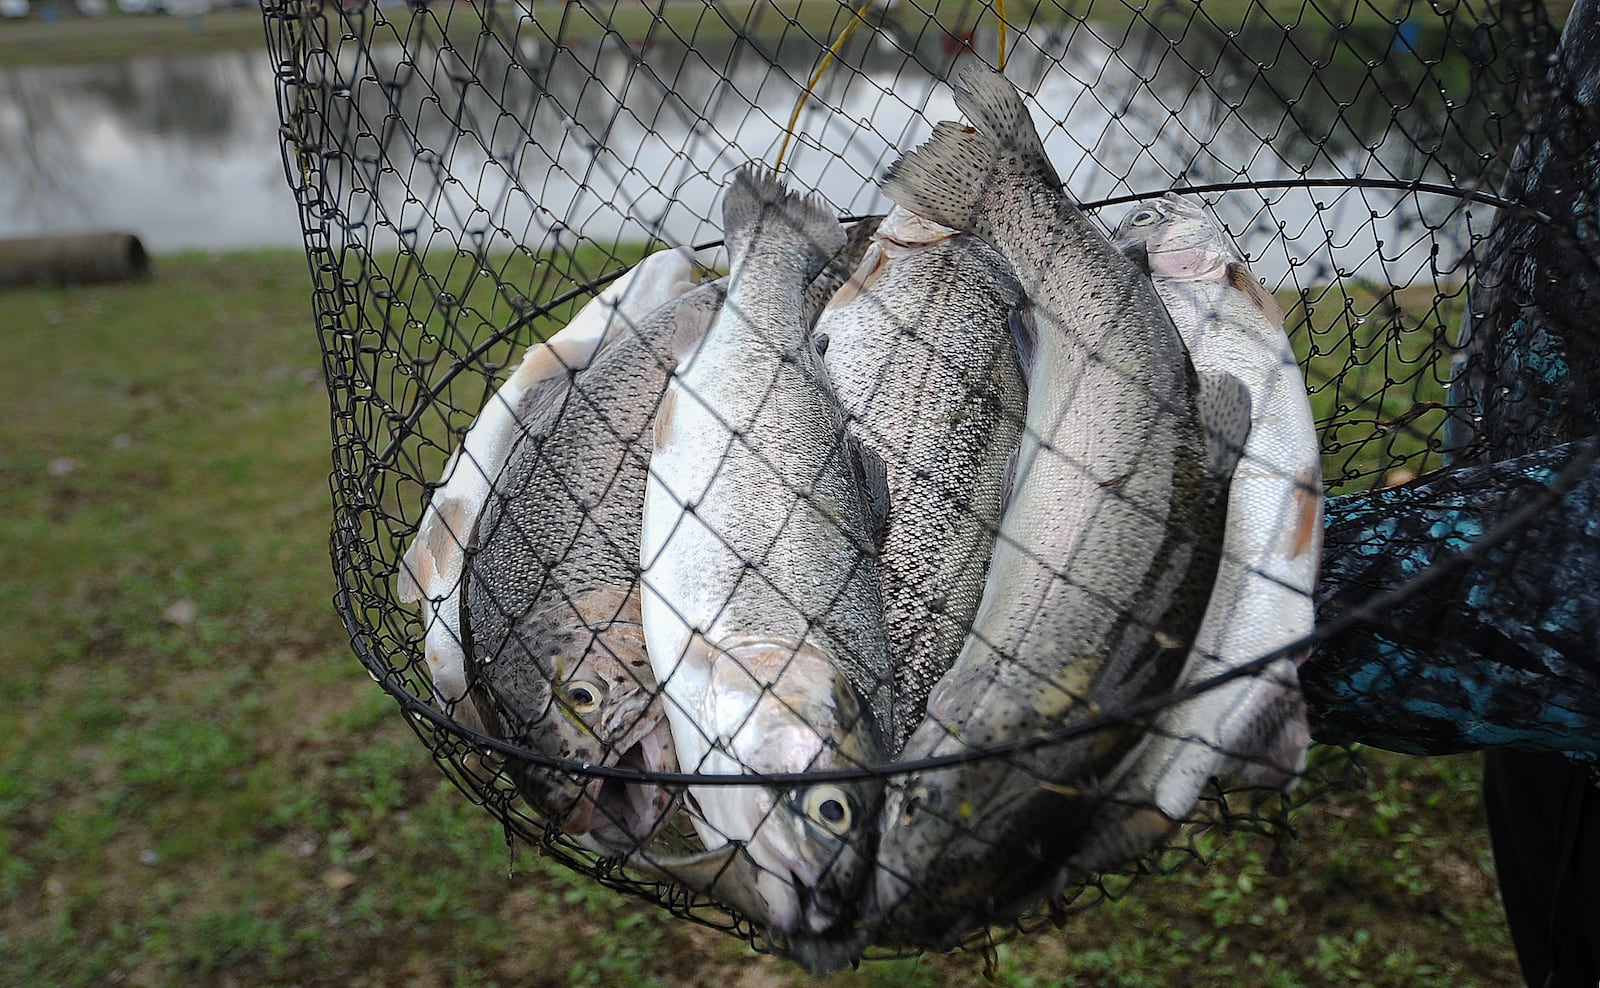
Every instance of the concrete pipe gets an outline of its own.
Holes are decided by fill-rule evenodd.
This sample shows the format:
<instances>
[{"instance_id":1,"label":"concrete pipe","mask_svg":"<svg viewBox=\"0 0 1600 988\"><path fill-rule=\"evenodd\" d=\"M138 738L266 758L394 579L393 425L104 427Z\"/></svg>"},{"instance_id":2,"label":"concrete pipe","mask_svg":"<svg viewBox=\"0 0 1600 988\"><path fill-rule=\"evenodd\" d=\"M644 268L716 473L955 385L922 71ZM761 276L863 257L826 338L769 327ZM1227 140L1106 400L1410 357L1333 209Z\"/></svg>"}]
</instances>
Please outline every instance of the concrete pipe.
<instances>
[{"instance_id":1,"label":"concrete pipe","mask_svg":"<svg viewBox=\"0 0 1600 988\"><path fill-rule=\"evenodd\" d=\"M129 233L103 232L11 239L0 239L0 286L13 286L43 284L74 284L130 280L147 275L149 268L149 258L138 237Z\"/></svg>"}]
</instances>

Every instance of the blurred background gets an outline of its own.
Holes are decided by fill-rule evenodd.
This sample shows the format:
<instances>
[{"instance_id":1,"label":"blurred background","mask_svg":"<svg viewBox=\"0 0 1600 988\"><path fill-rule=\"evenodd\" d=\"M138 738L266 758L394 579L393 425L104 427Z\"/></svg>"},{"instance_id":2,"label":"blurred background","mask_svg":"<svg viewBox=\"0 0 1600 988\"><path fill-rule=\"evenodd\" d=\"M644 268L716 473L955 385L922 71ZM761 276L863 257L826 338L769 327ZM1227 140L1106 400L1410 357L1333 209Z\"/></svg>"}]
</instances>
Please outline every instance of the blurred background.
<instances>
[{"instance_id":1,"label":"blurred background","mask_svg":"<svg viewBox=\"0 0 1600 988\"><path fill-rule=\"evenodd\" d=\"M1 287L0 562L11 577L0 600L0 969L13 984L561 984L784 985L812 980L736 940L610 892L516 844L443 777L390 698L368 679L331 604L328 398L296 205L285 180L274 79L259 9L194 0L0 0L0 239L114 230L134 234L151 257L146 276L116 283ZM979 954L877 961L829 980L840 985L966 984L985 971L1003 985L1506 985L1518 977L1492 878L1474 756L1422 759L1364 750L1362 784L1323 793L1297 815L1289 873L1269 873L1270 844L1253 835L1207 832L1198 845L1210 862L1114 890L1120 897L1068 922ZM1355 2L1322 6L1399 24L1409 5ZM1559 26L1563 6L1541 8Z\"/></svg>"}]
</instances>

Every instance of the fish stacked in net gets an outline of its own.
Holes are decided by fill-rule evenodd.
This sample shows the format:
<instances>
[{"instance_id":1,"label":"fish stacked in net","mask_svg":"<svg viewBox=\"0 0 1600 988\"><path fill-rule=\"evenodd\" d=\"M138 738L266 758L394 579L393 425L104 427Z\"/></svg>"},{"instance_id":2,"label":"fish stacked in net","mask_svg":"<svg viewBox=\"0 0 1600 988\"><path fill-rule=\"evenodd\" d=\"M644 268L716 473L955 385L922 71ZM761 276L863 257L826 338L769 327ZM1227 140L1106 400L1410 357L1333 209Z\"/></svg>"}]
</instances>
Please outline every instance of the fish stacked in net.
<instances>
[{"instance_id":1,"label":"fish stacked in net","mask_svg":"<svg viewBox=\"0 0 1600 988\"><path fill-rule=\"evenodd\" d=\"M1541 8L1478 12L1462 7L1409 22L1344 23L1343 13L1308 2L1293 13L1257 5L1220 24L1198 8L1038 7L1010 23L1003 43L991 7L942 4L932 11L857 12L834 3L629 11L502 4L311 13L292 3L266 7L269 38L278 59L286 161L305 225L334 411L335 553L340 605L359 656L402 705L450 776L517 833L610 884L649 896L690 917L772 939L771 919L752 928L742 916L760 909L683 868L727 869L688 805L666 712L649 713L660 684L644 641L644 606L626 591L565 594L597 554L629 557L582 488L584 470L643 470L635 451L653 438L653 416L617 421L625 401L569 387L561 415L539 405L542 380L588 378L651 390L677 366L686 329L724 301L713 281L695 288L687 257L660 248L699 245L703 268L726 269L721 201L738 165L772 160L793 130L784 179L845 218L884 212L884 169L957 113L948 83L965 64L1000 61L1023 93L1055 173L1102 232L1175 187L1196 190L1249 258L1257 302L1277 305L1312 402L1324 489L1338 495L1400 483L1438 467L1451 408L1449 353L1479 244L1501 203L1495 196L1555 36ZM596 659L532 676L474 659L475 631L458 618L476 593L504 622L489 638ZM617 441L611 454L564 454L554 442L520 459L490 425L521 435L530 415L565 421L569 410ZM521 540L538 551L495 569L496 533L551 521L522 518L513 503L572 510L570 541ZM1004 355L976 358L994 428L1022 430L1021 392ZM938 278L981 284L998 309L1030 288L975 251L943 260ZM533 368L518 358L628 271L638 283L592 313L593 323ZM1033 923L1032 891L1012 903L979 896L976 913L913 941L942 946L992 919ZM911 769L860 754L828 784L874 783L908 795ZM945 571L906 577L914 601L919 579L971 580L961 538L921 534L925 556L950 557ZM821 320L818 358L842 381L851 373L851 328ZM973 504L964 517L997 532L1006 483L946 496ZM645 342L631 367L592 373L616 324ZM487 514L462 509L501 483L506 464L548 458ZM811 84L812 100L790 118L831 40L861 15L868 23ZM1054 906L1082 905L1107 879L1086 861ZM901 636L965 641L972 621L929 619ZM1171 696L1143 709L1099 711L1148 737ZM607 634L604 661L542 607L581 614L578 636ZM850 411L860 447L884 432L868 400ZM893 751L916 726L888 703L884 735ZM1027 753L962 746L1029 776ZM1241 808L1210 791L1197 816L1233 818ZM655 324L650 281L674 308L671 326ZM432 530L432 571L404 565ZM814 278L862 269L838 257L842 244ZM879 590L888 624L902 615L886 578ZM1128 866L1133 842L1104 852L1112 869ZM458 588L472 558L493 575ZM878 259L918 237L879 237ZM856 674L851 685L871 711L882 705ZM896 319L919 328L941 320L916 310ZM1122 780L1129 767L1107 754L1104 775ZM936 688L909 676L892 695ZM614 715L609 734L593 731L593 714ZM994 475L976 452L966 474ZM1147 806L1145 791L1110 805ZM548 472L568 485L534 490ZM953 877L927 890L948 900ZM1170 650L1186 655L1195 627Z\"/></svg>"}]
</instances>

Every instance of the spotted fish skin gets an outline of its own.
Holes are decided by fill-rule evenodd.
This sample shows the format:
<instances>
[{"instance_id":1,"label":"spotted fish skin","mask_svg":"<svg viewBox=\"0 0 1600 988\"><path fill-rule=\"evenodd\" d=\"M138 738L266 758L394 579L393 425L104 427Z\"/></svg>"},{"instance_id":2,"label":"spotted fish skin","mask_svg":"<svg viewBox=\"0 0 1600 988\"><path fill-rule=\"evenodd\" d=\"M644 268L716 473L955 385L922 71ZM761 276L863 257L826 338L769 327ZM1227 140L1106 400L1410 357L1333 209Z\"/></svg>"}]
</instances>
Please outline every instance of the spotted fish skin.
<instances>
[{"instance_id":1,"label":"spotted fish skin","mask_svg":"<svg viewBox=\"0 0 1600 988\"><path fill-rule=\"evenodd\" d=\"M894 748L900 747L921 718L929 691L955 660L976 612L997 529L1007 466L1017 449L1027 397L1007 319L1020 301L1020 287L1003 260L976 237L932 224L897 206L882 225L851 280L841 287L817 324L816 335L827 342L823 361L848 418L849 433L883 462L890 509L878 560L889 649L894 659Z\"/></svg>"},{"instance_id":2,"label":"spotted fish skin","mask_svg":"<svg viewBox=\"0 0 1600 988\"><path fill-rule=\"evenodd\" d=\"M1026 421L1015 477L972 633L954 665L928 698L928 714L899 755L902 761L975 753L997 744L1026 741L1165 694L1181 675L1213 583L1222 537L1228 475L1248 422L1248 402L1236 382L1202 424L1198 382L1175 328L1146 276L1079 212L1062 190L1018 92L1002 77L977 64L960 73L955 102L970 124L938 123L929 141L891 166L883 184L889 198L935 222L971 232L994 248L1013 269L1024 292L1023 318L1034 334ZM1012 917L1063 886L1071 847L1141 749L1145 724L1124 720L1066 741L996 758L910 772L886 801L867 916L885 938L946 949L975 929Z\"/></svg>"},{"instance_id":3,"label":"spotted fish skin","mask_svg":"<svg viewBox=\"0 0 1600 988\"><path fill-rule=\"evenodd\" d=\"M551 370L524 393L514 409L519 432L477 525L466 565L461 617L470 671L470 696L490 732L546 756L582 764L619 765L670 773L678 766L643 639L636 560L652 427L672 366L675 341L704 333L721 307L722 285L696 287L612 336L580 366L546 353ZM609 782L512 759L506 771L531 803L572 835L591 835L607 852L624 853L655 837L672 813L675 790L648 783Z\"/></svg>"},{"instance_id":4,"label":"spotted fish skin","mask_svg":"<svg viewBox=\"0 0 1600 988\"><path fill-rule=\"evenodd\" d=\"M1230 373L1247 387L1251 400L1251 427L1230 484L1227 527L1216 582L1182 685L1196 684L1286 648L1311 634L1323 532L1319 442L1304 380L1283 326L1283 314L1226 236L1198 204L1173 194L1130 211L1113 233L1114 244L1145 265L1199 373ZM1287 790L1303 770L1311 735L1296 668L1304 650L1165 709L1155 722L1150 743L1074 858L1085 874L1112 866L1150 849L1191 812L1209 778L1222 776L1265 787Z\"/></svg>"},{"instance_id":5,"label":"spotted fish skin","mask_svg":"<svg viewBox=\"0 0 1600 988\"><path fill-rule=\"evenodd\" d=\"M862 475L811 335L804 290L846 241L845 233L822 201L789 193L769 174L750 167L737 173L723 201L724 233L732 262L728 297L716 326L679 360L656 431L643 523L644 623L650 659L662 688L682 769L705 774L779 773L855 767L882 761L891 681ZM860 954L853 916L868 867L881 786L870 781L777 789L765 786L690 786L696 827L708 849L737 844L742 854L703 891L739 907L781 949L814 968L832 968ZM664 869L692 886L693 876Z\"/></svg>"},{"instance_id":6,"label":"spotted fish skin","mask_svg":"<svg viewBox=\"0 0 1600 988\"><path fill-rule=\"evenodd\" d=\"M550 380L587 365L604 342L694 287L692 255L685 247L650 254L589 302L558 333L528 349L520 366L485 404L448 461L439 484L422 516L416 536L403 555L396 579L396 596L400 601L419 603L424 631L424 654L434 682L438 704L466 727L482 731L483 725L467 696L467 665L460 623L462 574L469 540L487 502L491 488L520 434L515 410L529 390L544 386Z\"/></svg>"}]
</instances>

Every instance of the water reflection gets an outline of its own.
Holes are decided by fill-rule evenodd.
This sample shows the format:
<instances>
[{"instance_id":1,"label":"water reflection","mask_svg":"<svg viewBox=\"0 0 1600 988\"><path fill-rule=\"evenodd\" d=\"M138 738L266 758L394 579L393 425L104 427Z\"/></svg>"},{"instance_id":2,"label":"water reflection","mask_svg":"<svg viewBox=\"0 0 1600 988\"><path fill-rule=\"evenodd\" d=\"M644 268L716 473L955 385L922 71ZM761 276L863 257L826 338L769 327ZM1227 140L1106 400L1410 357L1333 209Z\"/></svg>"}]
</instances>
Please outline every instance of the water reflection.
<instances>
[{"instance_id":1,"label":"water reflection","mask_svg":"<svg viewBox=\"0 0 1600 988\"><path fill-rule=\"evenodd\" d=\"M270 64L264 52L235 52L198 57L140 59L83 66L29 67L0 73L0 236L102 229L130 230L154 251L299 244L299 222L283 178Z\"/></svg>"},{"instance_id":2,"label":"water reflection","mask_svg":"<svg viewBox=\"0 0 1600 988\"><path fill-rule=\"evenodd\" d=\"M718 238L716 206L727 173L750 158L773 160L801 85L816 63L823 41L782 25L695 47L659 30L647 42L612 36L558 45L514 4L501 0L488 27L461 8L441 22L431 10L367 8L306 57L307 87L292 94L300 140L318 159L329 239L374 249L461 247L475 252L645 240L694 243ZM1486 156L1502 145L1518 94L1494 76L1497 53L1442 32L1419 53L1372 47L1325 32L1223 31L1199 22L1176 43L1148 25L1114 28L1071 20L1015 34L1008 74L1035 97L1035 113L1059 172L1084 201L1196 184L1360 175L1455 184L1476 180ZM298 217L283 181L271 63L263 52L0 72L0 235L111 226L133 229L155 250L299 243ZM843 212L875 212L886 206L873 181L898 151L921 140L932 121L956 116L944 79L964 52L947 31L974 28L977 51L995 48L984 7L944 3L938 17L901 15L848 44L802 116L789 163L794 182L817 189ZM1310 264L1324 277L1341 269L1398 283L1450 269L1461 252L1462 211L1452 198L1374 190L1320 189L1225 194L1218 209L1267 276L1281 279Z\"/></svg>"},{"instance_id":3,"label":"water reflection","mask_svg":"<svg viewBox=\"0 0 1600 988\"><path fill-rule=\"evenodd\" d=\"M587 239L603 246L639 240L690 243L717 239L716 204L728 172L750 159L774 160L800 87L821 53L820 39L797 29L694 47L669 38L634 44L616 36L556 45L509 3L513 19L478 30L472 45L429 29L431 15L396 13L333 43L311 66L302 138L314 147L344 152L320 162L342 217L328 233L373 248L543 249ZM1192 25L1176 43L1148 25L1113 29L1073 21L1031 29L1014 46L1007 74L1032 93L1047 147L1071 190L1084 201L1207 183L1262 183L1354 176L1476 185L1515 108L1515 86L1468 82L1500 69L1482 40L1438 30L1425 51L1401 50L1328 32L1287 36L1281 26L1242 32ZM925 137L931 122L957 116L944 79L964 52L943 29L904 16L848 44L802 115L788 165L794 183L816 189L842 212L866 213L886 208L873 180L897 152ZM1342 272L1400 284L1428 277L1456 278L1466 212L1456 198L1384 189L1267 189L1223 196L1218 209L1268 278L1326 280ZM980 25L972 46L992 51L995 40Z\"/></svg>"}]
</instances>

